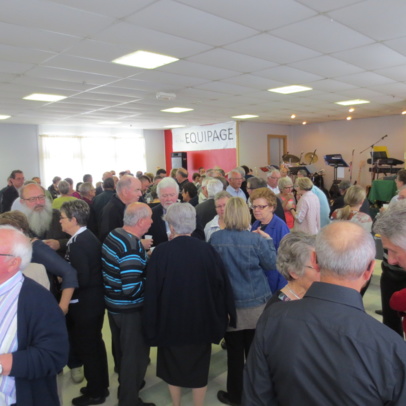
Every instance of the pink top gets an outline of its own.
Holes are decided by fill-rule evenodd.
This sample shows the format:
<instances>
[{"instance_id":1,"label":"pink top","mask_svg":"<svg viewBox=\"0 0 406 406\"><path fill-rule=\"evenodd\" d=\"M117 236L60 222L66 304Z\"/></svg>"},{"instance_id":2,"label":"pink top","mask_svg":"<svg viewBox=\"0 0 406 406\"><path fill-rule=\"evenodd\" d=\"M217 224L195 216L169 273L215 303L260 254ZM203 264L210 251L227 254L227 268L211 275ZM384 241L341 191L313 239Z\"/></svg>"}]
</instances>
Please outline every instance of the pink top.
<instances>
[{"instance_id":1,"label":"pink top","mask_svg":"<svg viewBox=\"0 0 406 406\"><path fill-rule=\"evenodd\" d=\"M302 195L297 204L296 213L296 217L293 231L300 231L314 235L320 231L320 203L318 197L311 191L307 191Z\"/></svg>"}]
</instances>

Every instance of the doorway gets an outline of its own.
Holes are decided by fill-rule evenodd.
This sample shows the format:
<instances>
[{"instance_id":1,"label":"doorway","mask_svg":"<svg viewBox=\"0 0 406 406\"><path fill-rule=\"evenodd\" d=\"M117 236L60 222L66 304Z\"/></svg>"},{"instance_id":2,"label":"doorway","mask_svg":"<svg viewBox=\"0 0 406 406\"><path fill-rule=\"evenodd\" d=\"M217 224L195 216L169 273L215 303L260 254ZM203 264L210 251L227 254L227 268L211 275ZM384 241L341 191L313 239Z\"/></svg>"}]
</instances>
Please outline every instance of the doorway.
<instances>
[{"instance_id":1,"label":"doorway","mask_svg":"<svg viewBox=\"0 0 406 406\"><path fill-rule=\"evenodd\" d=\"M274 165L279 166L282 161L282 156L287 153L287 135L275 135L267 134L267 139L268 164L269 165Z\"/></svg>"}]
</instances>

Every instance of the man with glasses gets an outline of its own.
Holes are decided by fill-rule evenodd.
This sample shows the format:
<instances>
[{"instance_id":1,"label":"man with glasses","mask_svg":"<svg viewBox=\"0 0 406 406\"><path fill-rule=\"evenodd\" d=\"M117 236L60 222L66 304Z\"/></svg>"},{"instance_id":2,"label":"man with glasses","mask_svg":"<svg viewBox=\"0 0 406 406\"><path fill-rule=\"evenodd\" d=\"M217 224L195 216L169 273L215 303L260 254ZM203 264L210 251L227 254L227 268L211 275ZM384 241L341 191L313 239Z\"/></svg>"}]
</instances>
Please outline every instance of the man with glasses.
<instances>
[{"instance_id":1,"label":"man with glasses","mask_svg":"<svg viewBox=\"0 0 406 406\"><path fill-rule=\"evenodd\" d=\"M11 184L4 190L2 194L1 207L1 212L10 211L12 204L19 196L19 189L23 186L25 178L23 172L20 170L13 170L10 175L9 180Z\"/></svg>"},{"instance_id":2,"label":"man with glasses","mask_svg":"<svg viewBox=\"0 0 406 406\"><path fill-rule=\"evenodd\" d=\"M60 255L64 253L69 236L62 231L59 221L60 217L60 211L52 208L52 204L49 199L46 198L45 189L35 183L30 183L22 187L20 191L20 205L18 209L26 215L28 220L31 236L42 240L55 251L59 251Z\"/></svg>"},{"instance_id":3,"label":"man with glasses","mask_svg":"<svg viewBox=\"0 0 406 406\"><path fill-rule=\"evenodd\" d=\"M22 270L31 262L32 246L28 238L19 231L10 226L0 226L0 298L1 306L0 329L0 405L59 405L56 376L65 366L68 355L68 338L64 316L56 301L49 292L31 279L23 277Z\"/></svg>"},{"instance_id":4,"label":"man with glasses","mask_svg":"<svg viewBox=\"0 0 406 406\"><path fill-rule=\"evenodd\" d=\"M229 186L226 189L227 192L231 194L232 195L230 196L243 198L246 202L247 198L245 194L241 188L241 186L245 179L245 172L243 169L235 168L229 172L228 177Z\"/></svg>"}]
</instances>

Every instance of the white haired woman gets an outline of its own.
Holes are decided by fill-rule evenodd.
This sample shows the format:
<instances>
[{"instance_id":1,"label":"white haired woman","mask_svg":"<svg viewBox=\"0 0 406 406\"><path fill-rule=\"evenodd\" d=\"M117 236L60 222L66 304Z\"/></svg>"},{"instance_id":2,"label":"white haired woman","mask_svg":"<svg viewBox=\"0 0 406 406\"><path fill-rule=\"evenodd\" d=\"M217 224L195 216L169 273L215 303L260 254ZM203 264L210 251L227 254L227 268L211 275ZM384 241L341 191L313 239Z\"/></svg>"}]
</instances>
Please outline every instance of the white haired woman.
<instances>
[{"instance_id":1,"label":"white haired woman","mask_svg":"<svg viewBox=\"0 0 406 406\"><path fill-rule=\"evenodd\" d=\"M196 227L196 210L188 203L173 203L167 209L164 219L168 223L171 234L170 241L163 243L156 247L148 264L144 306L144 327L146 339L150 345L158 347L157 364L157 375L168 384L174 406L181 405L181 387L192 388L194 406L203 406L207 385L212 343L219 343L224 334L229 323L235 325L236 318L233 294L226 270L220 257L211 245L191 236Z\"/></svg>"},{"instance_id":2,"label":"white haired woman","mask_svg":"<svg viewBox=\"0 0 406 406\"><path fill-rule=\"evenodd\" d=\"M305 177L301 177L296 179L295 185L298 201L296 209L291 208L290 210L295 220L294 226L293 230L305 232L311 234L317 234L320 230L320 203L318 197L312 192L313 184L309 178Z\"/></svg>"}]
</instances>

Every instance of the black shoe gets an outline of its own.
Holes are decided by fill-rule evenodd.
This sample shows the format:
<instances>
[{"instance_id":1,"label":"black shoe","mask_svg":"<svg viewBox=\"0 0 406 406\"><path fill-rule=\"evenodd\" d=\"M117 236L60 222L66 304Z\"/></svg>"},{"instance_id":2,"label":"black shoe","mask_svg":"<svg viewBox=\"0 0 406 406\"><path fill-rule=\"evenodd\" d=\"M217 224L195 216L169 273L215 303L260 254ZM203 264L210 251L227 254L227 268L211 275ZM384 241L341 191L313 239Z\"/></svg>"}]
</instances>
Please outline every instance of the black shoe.
<instances>
[{"instance_id":1,"label":"black shoe","mask_svg":"<svg viewBox=\"0 0 406 406\"><path fill-rule=\"evenodd\" d=\"M220 343L222 349L225 350L227 349L227 345L225 339L223 338Z\"/></svg>"},{"instance_id":2,"label":"black shoe","mask_svg":"<svg viewBox=\"0 0 406 406\"><path fill-rule=\"evenodd\" d=\"M88 388L87 387L84 387L80 388L80 393L84 395L87 395L88 391ZM110 393L108 389L106 389L104 395L106 397L108 397Z\"/></svg>"},{"instance_id":3,"label":"black shoe","mask_svg":"<svg viewBox=\"0 0 406 406\"><path fill-rule=\"evenodd\" d=\"M86 395L83 395L76 398L72 399L72 404L76 406L82 406L95 405L102 404L105 402L106 398L105 396L95 397L90 397Z\"/></svg>"},{"instance_id":4,"label":"black shoe","mask_svg":"<svg viewBox=\"0 0 406 406\"><path fill-rule=\"evenodd\" d=\"M138 402L137 406L157 406L153 403L149 403L143 402L141 398L139 398L139 402Z\"/></svg>"},{"instance_id":5,"label":"black shoe","mask_svg":"<svg viewBox=\"0 0 406 406\"><path fill-rule=\"evenodd\" d=\"M240 406L240 404L238 403L231 402L230 398L229 400L229 395L227 392L220 390L219 392L218 390L217 396L218 400L222 403L233 406Z\"/></svg>"}]
</instances>

